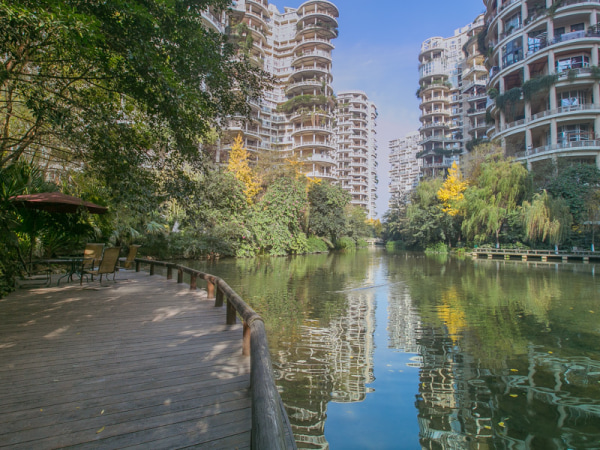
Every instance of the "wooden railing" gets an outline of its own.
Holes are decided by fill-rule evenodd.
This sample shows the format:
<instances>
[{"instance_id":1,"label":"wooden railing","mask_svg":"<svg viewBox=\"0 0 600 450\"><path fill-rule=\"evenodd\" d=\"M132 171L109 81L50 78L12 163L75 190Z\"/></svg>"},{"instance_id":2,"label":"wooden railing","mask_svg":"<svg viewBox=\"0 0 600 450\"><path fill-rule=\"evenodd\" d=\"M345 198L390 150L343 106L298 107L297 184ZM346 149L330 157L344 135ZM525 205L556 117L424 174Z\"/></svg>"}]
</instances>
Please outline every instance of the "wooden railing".
<instances>
[{"instance_id":1,"label":"wooden railing","mask_svg":"<svg viewBox=\"0 0 600 450\"><path fill-rule=\"evenodd\" d=\"M226 324L231 325L236 323L237 313L241 316L243 323L243 335L242 352L244 356L251 356L251 380L252 414L251 449L296 449L290 424L274 380L264 321L225 281L218 277L174 263L135 258L136 272L140 271L142 264L149 265L149 275L154 275L156 267L165 267L167 271L166 278L173 279L173 271L177 271L177 282L182 284L184 274L188 274L190 278L190 290L196 290L198 277L206 282L207 286L208 299L215 299L215 307L222 307L225 299L227 303L226 310Z\"/></svg>"},{"instance_id":2,"label":"wooden railing","mask_svg":"<svg viewBox=\"0 0 600 450\"><path fill-rule=\"evenodd\" d=\"M515 255L550 256L600 256L600 252L594 252L587 250L558 250L560 251L548 250L522 249L506 249L484 248L473 249L473 253L488 254Z\"/></svg>"}]
</instances>

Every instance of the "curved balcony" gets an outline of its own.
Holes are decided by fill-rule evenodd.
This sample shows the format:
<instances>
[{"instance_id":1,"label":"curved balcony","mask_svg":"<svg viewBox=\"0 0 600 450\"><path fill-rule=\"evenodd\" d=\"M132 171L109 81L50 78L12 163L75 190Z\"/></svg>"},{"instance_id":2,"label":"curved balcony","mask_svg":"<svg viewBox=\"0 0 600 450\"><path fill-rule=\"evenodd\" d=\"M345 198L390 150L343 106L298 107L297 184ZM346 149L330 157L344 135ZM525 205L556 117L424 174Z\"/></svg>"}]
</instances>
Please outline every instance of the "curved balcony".
<instances>
[{"instance_id":1,"label":"curved balcony","mask_svg":"<svg viewBox=\"0 0 600 450\"><path fill-rule=\"evenodd\" d=\"M491 28L493 23L498 19L502 18L508 15L509 12L513 12L517 9L516 5L520 6L521 2L520 0L509 0L498 8L496 11L491 14L486 19L486 23L489 23Z\"/></svg>"},{"instance_id":2,"label":"curved balcony","mask_svg":"<svg viewBox=\"0 0 600 450\"><path fill-rule=\"evenodd\" d=\"M531 126L554 118L558 119L562 118L569 119L579 118L589 112L589 119L593 120L597 114L600 114L600 105L596 104L586 104L582 105L578 105L561 107L555 109L543 111L532 115L530 119L523 119L509 123L504 124L501 128L501 132L508 131L519 131L527 125Z\"/></svg>"},{"instance_id":3,"label":"curved balcony","mask_svg":"<svg viewBox=\"0 0 600 450\"><path fill-rule=\"evenodd\" d=\"M313 155L309 155L302 161L304 162L323 163L325 164L336 165L337 163L334 157L330 156L331 155L311 154Z\"/></svg>"},{"instance_id":4,"label":"curved balcony","mask_svg":"<svg viewBox=\"0 0 600 450\"><path fill-rule=\"evenodd\" d=\"M426 119L430 119L434 116L442 116L447 117L451 116L451 111L446 109L437 109L433 110L423 111L420 120L423 122L428 120Z\"/></svg>"},{"instance_id":5,"label":"curved balcony","mask_svg":"<svg viewBox=\"0 0 600 450\"><path fill-rule=\"evenodd\" d=\"M266 0L246 0L247 5L248 4L257 6L260 9L267 14L269 14L268 5L268 1Z\"/></svg>"},{"instance_id":6,"label":"curved balcony","mask_svg":"<svg viewBox=\"0 0 600 450\"><path fill-rule=\"evenodd\" d=\"M324 148L322 149L330 150L334 149L333 143L329 142L312 140L314 141L294 142L292 145L292 149L296 150L303 149Z\"/></svg>"},{"instance_id":7,"label":"curved balcony","mask_svg":"<svg viewBox=\"0 0 600 450\"><path fill-rule=\"evenodd\" d=\"M449 124L448 124L444 122L433 122L425 124L419 128L419 131L432 130L440 129L445 130L449 129Z\"/></svg>"},{"instance_id":8,"label":"curved balcony","mask_svg":"<svg viewBox=\"0 0 600 450\"><path fill-rule=\"evenodd\" d=\"M430 109L435 106L442 107L441 109L445 109L443 107L450 104L450 100L446 97L433 97L423 98L421 103L419 105L420 110L426 109Z\"/></svg>"},{"instance_id":9,"label":"curved balcony","mask_svg":"<svg viewBox=\"0 0 600 450\"><path fill-rule=\"evenodd\" d=\"M312 48L316 45L324 45L330 48L330 49L334 49L335 47L329 39L319 38L315 36L302 36L302 39L296 39L296 45L295 49L297 50L305 47L310 45Z\"/></svg>"},{"instance_id":10,"label":"curved balcony","mask_svg":"<svg viewBox=\"0 0 600 450\"><path fill-rule=\"evenodd\" d=\"M297 135L312 134L318 133L323 134L327 134L331 135L335 131L331 127L315 125L309 125L307 126L295 127L291 132L292 137L293 136Z\"/></svg>"},{"instance_id":11,"label":"curved balcony","mask_svg":"<svg viewBox=\"0 0 600 450\"><path fill-rule=\"evenodd\" d=\"M271 20L269 16L265 17L265 16L255 12L251 10L247 10L249 11L246 11L245 16L249 18L253 21L258 21L261 25L261 26L264 30L264 32L267 32L268 28L268 24Z\"/></svg>"},{"instance_id":12,"label":"curved balcony","mask_svg":"<svg viewBox=\"0 0 600 450\"><path fill-rule=\"evenodd\" d=\"M325 63L329 63L332 61L332 57L330 53L325 51L319 50L312 51L304 52L298 55L296 54L292 62L292 65L311 59L324 61Z\"/></svg>"},{"instance_id":13,"label":"curved balcony","mask_svg":"<svg viewBox=\"0 0 600 450\"><path fill-rule=\"evenodd\" d=\"M336 28L338 25L337 16L330 11L322 9L315 9L317 10L305 11L297 10L299 18L299 22L308 22L309 20L316 21L322 21L333 24Z\"/></svg>"},{"instance_id":14,"label":"curved balcony","mask_svg":"<svg viewBox=\"0 0 600 450\"><path fill-rule=\"evenodd\" d=\"M201 13L203 21L207 26L208 28L223 34L225 33L225 26L223 22L220 18L213 14L209 11L204 11Z\"/></svg>"},{"instance_id":15,"label":"curved balcony","mask_svg":"<svg viewBox=\"0 0 600 450\"><path fill-rule=\"evenodd\" d=\"M286 86L285 91L287 96L309 92L313 94L315 90L321 90L323 86L322 81L312 79L310 80L304 80L298 81L291 83ZM331 94L333 89L326 83L326 90Z\"/></svg>"},{"instance_id":16,"label":"curved balcony","mask_svg":"<svg viewBox=\"0 0 600 450\"><path fill-rule=\"evenodd\" d=\"M446 71L447 71L446 65L442 61L434 60L434 61L421 64L419 68L419 80L423 80L428 79L434 77L447 77Z\"/></svg>"},{"instance_id":17,"label":"curved balcony","mask_svg":"<svg viewBox=\"0 0 600 450\"><path fill-rule=\"evenodd\" d=\"M560 157L571 156L597 156L600 152L600 140L581 140L583 141L564 142L530 149L524 152L517 153L515 156L518 161L529 160L539 160L554 156Z\"/></svg>"},{"instance_id":18,"label":"curved balcony","mask_svg":"<svg viewBox=\"0 0 600 450\"><path fill-rule=\"evenodd\" d=\"M338 37L338 29L333 24L325 23L319 24L307 24L301 28L297 30L297 36L304 36L308 34L313 33L315 37L326 38L332 39Z\"/></svg>"},{"instance_id":19,"label":"curved balcony","mask_svg":"<svg viewBox=\"0 0 600 450\"><path fill-rule=\"evenodd\" d=\"M327 67L318 66L314 65L315 66L305 66L301 67L293 68L291 72L292 72L291 76L295 77L299 75L306 78L313 78L325 76L329 76L331 70ZM296 81L294 77L294 82Z\"/></svg>"},{"instance_id":20,"label":"curved balcony","mask_svg":"<svg viewBox=\"0 0 600 450\"><path fill-rule=\"evenodd\" d=\"M316 178L334 181L337 180L336 174L317 171L312 171L304 174L306 175L304 176L311 178Z\"/></svg>"}]
</instances>

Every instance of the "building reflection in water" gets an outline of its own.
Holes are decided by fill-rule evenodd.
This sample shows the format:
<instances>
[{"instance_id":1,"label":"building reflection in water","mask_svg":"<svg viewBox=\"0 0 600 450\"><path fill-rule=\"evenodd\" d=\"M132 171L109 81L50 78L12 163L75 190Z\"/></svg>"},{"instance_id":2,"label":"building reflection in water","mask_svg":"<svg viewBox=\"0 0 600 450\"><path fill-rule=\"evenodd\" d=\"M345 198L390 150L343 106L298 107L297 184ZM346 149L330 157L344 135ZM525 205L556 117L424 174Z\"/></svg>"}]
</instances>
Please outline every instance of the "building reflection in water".
<instances>
[{"instance_id":1,"label":"building reflection in water","mask_svg":"<svg viewBox=\"0 0 600 450\"><path fill-rule=\"evenodd\" d=\"M330 321L327 327L319 326L319 320L306 320L297 341L287 348L293 348L293 355L281 350L272 358L276 371L276 381L281 391L291 390L298 391L296 395L283 395L298 447L310 449L328 449L329 445L324 435L327 406L329 402L362 402L371 389L366 386L374 381L373 366L375 319L375 297L373 291L368 289L357 289L346 292L347 306L343 312ZM371 277L367 277L362 284L367 286L373 283Z\"/></svg>"}]
</instances>

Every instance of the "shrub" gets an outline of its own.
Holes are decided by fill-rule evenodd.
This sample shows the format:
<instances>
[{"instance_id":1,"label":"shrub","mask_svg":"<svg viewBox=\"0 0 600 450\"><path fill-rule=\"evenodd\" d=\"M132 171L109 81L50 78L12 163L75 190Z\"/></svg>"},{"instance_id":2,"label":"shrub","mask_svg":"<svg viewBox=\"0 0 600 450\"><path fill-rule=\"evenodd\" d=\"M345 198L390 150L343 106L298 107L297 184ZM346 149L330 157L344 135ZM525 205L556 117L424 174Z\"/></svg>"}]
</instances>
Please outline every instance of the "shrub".
<instances>
[{"instance_id":1,"label":"shrub","mask_svg":"<svg viewBox=\"0 0 600 450\"><path fill-rule=\"evenodd\" d=\"M307 241L307 253L319 253L328 252L328 245L320 238L316 236L310 236Z\"/></svg>"},{"instance_id":2,"label":"shrub","mask_svg":"<svg viewBox=\"0 0 600 450\"><path fill-rule=\"evenodd\" d=\"M439 242L431 246L429 246L425 249L425 253L428 254L436 253L439 254L447 254L449 251L448 246L443 242Z\"/></svg>"},{"instance_id":3,"label":"shrub","mask_svg":"<svg viewBox=\"0 0 600 450\"><path fill-rule=\"evenodd\" d=\"M354 239L349 237L340 237L336 242L336 247L337 249L346 250L351 250L356 249L356 243Z\"/></svg>"},{"instance_id":4,"label":"shrub","mask_svg":"<svg viewBox=\"0 0 600 450\"><path fill-rule=\"evenodd\" d=\"M356 243L357 247L368 247L369 244L368 243L365 239L359 238Z\"/></svg>"},{"instance_id":5,"label":"shrub","mask_svg":"<svg viewBox=\"0 0 600 450\"><path fill-rule=\"evenodd\" d=\"M406 246L404 242L399 240L397 241L387 241L386 244L386 250L390 251L395 250L406 250Z\"/></svg>"}]
</instances>

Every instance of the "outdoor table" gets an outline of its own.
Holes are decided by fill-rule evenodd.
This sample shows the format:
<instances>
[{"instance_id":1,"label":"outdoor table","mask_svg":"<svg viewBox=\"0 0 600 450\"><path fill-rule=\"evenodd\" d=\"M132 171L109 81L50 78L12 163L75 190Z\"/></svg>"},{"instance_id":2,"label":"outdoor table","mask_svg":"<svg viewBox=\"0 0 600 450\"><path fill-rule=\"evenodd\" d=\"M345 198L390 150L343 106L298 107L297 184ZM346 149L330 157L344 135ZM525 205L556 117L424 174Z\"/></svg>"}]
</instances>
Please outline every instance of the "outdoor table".
<instances>
[{"instance_id":1,"label":"outdoor table","mask_svg":"<svg viewBox=\"0 0 600 450\"><path fill-rule=\"evenodd\" d=\"M89 259L91 258L75 257L69 257L67 258L60 258L46 259L38 260L34 261L35 263L51 265L63 265L67 266L66 273L60 276L57 282L57 286L59 285L61 280L65 278L72 281L72 276L78 272L78 267L82 264L85 259Z\"/></svg>"}]
</instances>

